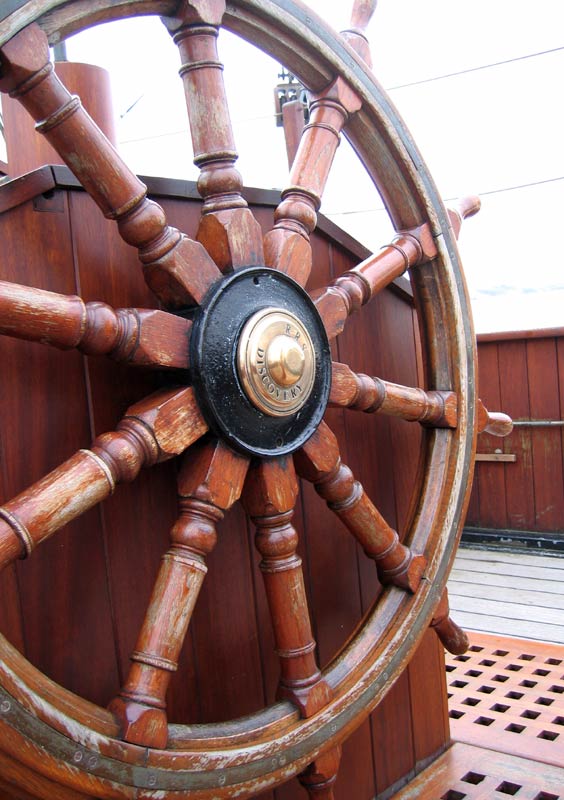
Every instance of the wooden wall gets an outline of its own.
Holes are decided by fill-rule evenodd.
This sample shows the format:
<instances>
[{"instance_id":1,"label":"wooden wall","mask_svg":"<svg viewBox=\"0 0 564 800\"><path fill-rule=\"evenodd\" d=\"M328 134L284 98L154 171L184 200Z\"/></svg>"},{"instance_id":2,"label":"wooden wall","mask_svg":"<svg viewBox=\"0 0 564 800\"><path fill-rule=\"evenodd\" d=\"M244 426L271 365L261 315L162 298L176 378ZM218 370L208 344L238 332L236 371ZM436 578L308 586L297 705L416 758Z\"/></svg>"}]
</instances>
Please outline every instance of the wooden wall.
<instances>
[{"instance_id":1,"label":"wooden wall","mask_svg":"<svg viewBox=\"0 0 564 800\"><path fill-rule=\"evenodd\" d=\"M20 562L3 574L0 585L0 628L46 675L99 704L107 704L122 681L176 510L174 462L144 471L134 484L120 486L114 496L41 546L29 561ZM0 392L1 474L0 502L8 499L104 431L111 430L129 405L163 383L163 376L109 362L6 338L0 342L2 385ZM264 595L248 524L238 506L225 519L197 607L170 695L170 718L175 721L205 722L230 719L256 710L273 699L278 672ZM0 267L0 278L124 306L150 306L154 302L143 281L135 253L118 238L113 223L103 220L88 196L75 188L67 170L46 168L12 186L0 187L0 231L4 254ZM337 786L337 800L363 800L390 795L392 785L403 783L448 745L448 728L443 652L430 631L412 662L378 708L345 745L343 763ZM326 663L346 640L379 591L374 564L366 560L349 535L308 485L296 513L308 593L321 664ZM329 414L347 460L389 522L402 532L415 476L420 430L416 424L340 411ZM394 288L386 291L349 326L337 346L337 356L358 370L410 385L418 385L414 314L409 294ZM328 222L313 238L315 271L312 289L321 286L366 255L360 246ZM193 236L199 213L193 185L182 182L148 181L172 223ZM272 223L274 193L249 193L256 215L266 230ZM289 800L306 796L295 781L263 796L261 800Z\"/></svg>"},{"instance_id":2,"label":"wooden wall","mask_svg":"<svg viewBox=\"0 0 564 800\"><path fill-rule=\"evenodd\" d=\"M545 427L516 426L512 434L503 440L485 434L478 438L478 452L489 453L499 450L516 456L515 463L477 462L470 505L466 522L467 526L491 529L564 533L564 430L563 426ZM506 412L515 420L562 420L564 416L564 329L478 336L479 393L488 408Z\"/></svg>"}]
</instances>

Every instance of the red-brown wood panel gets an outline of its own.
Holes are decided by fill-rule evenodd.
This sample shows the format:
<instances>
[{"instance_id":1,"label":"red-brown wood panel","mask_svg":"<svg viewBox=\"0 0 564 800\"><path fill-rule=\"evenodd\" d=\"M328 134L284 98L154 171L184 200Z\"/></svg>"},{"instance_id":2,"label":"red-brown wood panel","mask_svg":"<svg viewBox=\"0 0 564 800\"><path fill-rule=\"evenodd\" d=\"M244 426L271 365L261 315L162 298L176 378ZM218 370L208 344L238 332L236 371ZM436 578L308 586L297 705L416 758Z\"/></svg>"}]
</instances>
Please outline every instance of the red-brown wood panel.
<instances>
[{"instance_id":1,"label":"red-brown wood panel","mask_svg":"<svg viewBox=\"0 0 564 800\"><path fill-rule=\"evenodd\" d=\"M535 486L535 527L539 530L561 530L564 517L564 505L561 431L557 428L536 428L533 435L533 471ZM527 342L527 358L529 378L529 393L531 417L535 419L548 420L557 420L560 415L560 407L556 344L554 339L548 338Z\"/></svg>"},{"instance_id":2,"label":"red-brown wood panel","mask_svg":"<svg viewBox=\"0 0 564 800\"><path fill-rule=\"evenodd\" d=\"M29 560L17 564L27 657L37 666L57 681L91 699L103 703L117 678L107 579L99 509L93 509L42 545ZM0 343L3 379L12 389L2 394L0 421L2 426L3 456L9 465L6 483L2 491L4 501L38 479L82 447L90 446L91 436L83 358L76 352L65 353L37 344L3 338ZM51 199L40 198L38 203L29 202L0 216L1 236L3 244L2 278L59 292L76 293L76 288L69 213L65 192L55 192Z\"/></svg>"},{"instance_id":3,"label":"red-brown wood panel","mask_svg":"<svg viewBox=\"0 0 564 800\"><path fill-rule=\"evenodd\" d=\"M396 294L390 291L378 314L381 333L380 340L384 339L386 331L393 331L391 346L381 348L382 373L378 376L386 380L409 386L419 386L419 381L414 344L413 316L409 305ZM420 425L395 418L390 418L390 433L392 452L392 461L396 507L396 522L400 536L404 534L418 472L422 432Z\"/></svg>"},{"instance_id":4,"label":"red-brown wood panel","mask_svg":"<svg viewBox=\"0 0 564 800\"><path fill-rule=\"evenodd\" d=\"M415 759L410 698L410 688L407 670L405 670L384 698L372 716L373 743L376 768L376 781L377 793L383 792L389 787L406 776L413 776L415 768Z\"/></svg>"},{"instance_id":5,"label":"red-brown wood panel","mask_svg":"<svg viewBox=\"0 0 564 800\"><path fill-rule=\"evenodd\" d=\"M475 469L472 487L470 499L465 522L466 526L479 526L480 522L479 505L479 483L477 474L478 470L475 465Z\"/></svg>"},{"instance_id":6,"label":"red-brown wood panel","mask_svg":"<svg viewBox=\"0 0 564 800\"><path fill-rule=\"evenodd\" d=\"M535 527L534 483L532 479L532 435L530 427L515 427L511 435L502 440L504 452L516 454L516 462L501 466L505 473L505 479L507 514L507 524L510 529L531 530ZM498 344L499 359L500 399L500 408L516 420L530 418L530 409L528 385L528 375L526 345L525 341L509 341Z\"/></svg>"},{"instance_id":7,"label":"red-brown wood panel","mask_svg":"<svg viewBox=\"0 0 564 800\"><path fill-rule=\"evenodd\" d=\"M477 463L471 502L466 525L495 529L507 529L546 532L562 532L564 496L561 481L562 476L563 434L561 426L515 426L512 435L501 440L483 434L478 437L478 452L489 452L496 449L516 455L516 463ZM480 395L490 410L498 408L518 420L562 420L562 372L561 355L563 338L561 329L510 334L489 335L478 342L478 357L480 368ZM498 503L494 506L481 493L494 485L491 481L496 473L504 475L505 497L497 490ZM497 348L497 373L492 358L492 348Z\"/></svg>"},{"instance_id":8,"label":"red-brown wood panel","mask_svg":"<svg viewBox=\"0 0 564 800\"><path fill-rule=\"evenodd\" d=\"M504 467L503 463L489 462L483 462L478 465L476 477L479 483L480 514L479 521L480 526L485 528L496 527L506 528L506 512L505 485ZM479 360L479 394L488 409L494 410L501 408L501 401L499 375L498 347L496 343L492 343L481 346ZM479 438L478 448L480 452L492 452L502 447L502 440L483 433Z\"/></svg>"},{"instance_id":9,"label":"red-brown wood panel","mask_svg":"<svg viewBox=\"0 0 564 800\"><path fill-rule=\"evenodd\" d=\"M560 414L559 419L564 421L564 338L559 338L557 341L557 350L558 368L559 386ZM563 472L564 470L564 428L561 428L561 441L563 461ZM564 494L564 484L562 490Z\"/></svg>"},{"instance_id":10,"label":"red-brown wood panel","mask_svg":"<svg viewBox=\"0 0 564 800\"><path fill-rule=\"evenodd\" d=\"M412 725L415 760L418 769L445 749L449 740L448 703L445 681L437 680L437 676L445 671L444 650L438 638L433 630L428 630L425 635L417 652L407 668L409 680L412 715Z\"/></svg>"},{"instance_id":11,"label":"red-brown wood panel","mask_svg":"<svg viewBox=\"0 0 564 800\"><path fill-rule=\"evenodd\" d=\"M168 545L168 531L175 518L175 467L168 463L142 472L134 485L119 485L114 495L101 505L103 533L112 604L112 622L119 667L119 682L123 682L129 667L129 656L134 648L160 558ZM156 305L154 298L145 285L136 252L121 241L113 223L104 219L90 198L82 192L71 192L70 197L76 267L81 296L87 301L101 300L115 307L151 307ZM130 404L153 392L158 385L157 376L153 373L113 362L105 358L88 358L87 363L91 421L94 436L114 428ZM119 689L119 683L105 700L106 704ZM190 695L182 691L183 707Z\"/></svg>"},{"instance_id":12,"label":"red-brown wood panel","mask_svg":"<svg viewBox=\"0 0 564 800\"><path fill-rule=\"evenodd\" d=\"M402 533L410 504L418 466L421 433L419 426L399 420L348 411L345 420L351 467L387 520ZM414 342L414 323L411 307L390 290L374 300L354 318L349 321L344 335L339 342L339 358L357 371L412 386L418 385L419 380ZM436 690L419 699L412 696L408 675L405 671L371 717L372 739L377 791L382 791L415 767L415 752L413 748L413 708L431 718L430 725L437 724L436 715L445 715L443 702L435 706ZM365 609L370 605L379 589L374 568L361 554L361 580ZM413 660L417 671L426 669L426 655L417 653ZM444 726L440 721L438 737L443 748L446 744ZM392 740L382 746L383 741L391 734ZM357 447L362 440L365 446Z\"/></svg>"}]
</instances>

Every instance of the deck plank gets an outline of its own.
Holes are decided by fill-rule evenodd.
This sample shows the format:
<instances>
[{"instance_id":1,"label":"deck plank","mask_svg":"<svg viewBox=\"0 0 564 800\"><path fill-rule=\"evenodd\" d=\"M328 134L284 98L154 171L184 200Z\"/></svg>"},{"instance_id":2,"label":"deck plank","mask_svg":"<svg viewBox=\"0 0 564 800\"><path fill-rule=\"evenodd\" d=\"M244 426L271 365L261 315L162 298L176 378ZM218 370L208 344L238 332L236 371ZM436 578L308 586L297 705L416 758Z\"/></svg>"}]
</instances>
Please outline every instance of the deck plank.
<instances>
[{"instance_id":1,"label":"deck plank","mask_svg":"<svg viewBox=\"0 0 564 800\"><path fill-rule=\"evenodd\" d=\"M475 614L462 611L453 611L453 618L464 630L499 634L504 636L525 638L536 641L564 644L564 630L562 626L553 625L549 626L525 621L487 615Z\"/></svg>"},{"instance_id":2,"label":"deck plank","mask_svg":"<svg viewBox=\"0 0 564 800\"><path fill-rule=\"evenodd\" d=\"M487 599L498 601L506 601L517 602L522 605L557 609L564 610L564 593L547 592L534 589L525 589L521 587L515 590L495 585L487 585L451 579L449 586L450 597L457 596L463 596Z\"/></svg>"},{"instance_id":3,"label":"deck plank","mask_svg":"<svg viewBox=\"0 0 564 800\"><path fill-rule=\"evenodd\" d=\"M564 644L564 559L532 553L515 553L463 548L457 554L448 584L451 609L455 620L468 630Z\"/></svg>"},{"instance_id":4,"label":"deck plank","mask_svg":"<svg viewBox=\"0 0 564 800\"><path fill-rule=\"evenodd\" d=\"M462 567L467 571L472 571L486 575L494 575L499 574L512 576L516 578L527 577L549 582L561 582L564 578L564 571L558 569L512 562L506 561L493 561L489 564L486 562L474 559L466 559L459 561L457 556L455 563L458 569Z\"/></svg>"},{"instance_id":5,"label":"deck plank","mask_svg":"<svg viewBox=\"0 0 564 800\"><path fill-rule=\"evenodd\" d=\"M465 569L458 569L458 562L456 562L450 576L450 581L455 582L461 581L479 586L488 585L500 588L507 588L511 590L515 590L515 580L513 576L494 574L486 574L483 570L479 571L469 571ZM564 582L554 581L541 581L537 578L520 578L519 583L520 588L534 591L539 590L556 595L564 595Z\"/></svg>"},{"instance_id":6,"label":"deck plank","mask_svg":"<svg viewBox=\"0 0 564 800\"><path fill-rule=\"evenodd\" d=\"M502 600L496 600L491 597L485 598L464 596L452 591L449 594L451 609L473 613L507 618L511 619L534 622L559 626L564 622L561 610L537 605L529 606L517 601L518 594L516 593L508 599Z\"/></svg>"},{"instance_id":7,"label":"deck plank","mask_svg":"<svg viewBox=\"0 0 564 800\"><path fill-rule=\"evenodd\" d=\"M484 561L490 564L499 562L503 563L526 564L560 570L564 573L564 557L557 554L551 555L541 555L534 551L525 553L519 552L511 552L487 550L482 550L474 548L464 547L459 549L457 556L457 560L462 560L468 559Z\"/></svg>"}]
</instances>

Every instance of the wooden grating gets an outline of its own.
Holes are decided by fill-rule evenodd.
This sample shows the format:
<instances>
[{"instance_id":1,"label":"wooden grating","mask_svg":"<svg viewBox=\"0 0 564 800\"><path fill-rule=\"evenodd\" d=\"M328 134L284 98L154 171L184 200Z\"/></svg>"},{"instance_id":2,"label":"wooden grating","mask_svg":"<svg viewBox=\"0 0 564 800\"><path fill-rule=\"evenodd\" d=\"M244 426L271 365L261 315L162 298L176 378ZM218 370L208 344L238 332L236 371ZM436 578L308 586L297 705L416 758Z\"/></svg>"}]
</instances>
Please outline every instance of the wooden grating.
<instances>
[{"instance_id":1,"label":"wooden grating","mask_svg":"<svg viewBox=\"0 0 564 800\"><path fill-rule=\"evenodd\" d=\"M451 735L454 740L558 766L564 766L564 647L525 640L503 638L492 635L471 633L471 649L463 656L446 655L446 663Z\"/></svg>"},{"instance_id":2,"label":"wooden grating","mask_svg":"<svg viewBox=\"0 0 564 800\"><path fill-rule=\"evenodd\" d=\"M509 800L510 796L522 800L564 800L564 769L462 743L455 743L451 748L402 790L393 796L393 800Z\"/></svg>"}]
</instances>

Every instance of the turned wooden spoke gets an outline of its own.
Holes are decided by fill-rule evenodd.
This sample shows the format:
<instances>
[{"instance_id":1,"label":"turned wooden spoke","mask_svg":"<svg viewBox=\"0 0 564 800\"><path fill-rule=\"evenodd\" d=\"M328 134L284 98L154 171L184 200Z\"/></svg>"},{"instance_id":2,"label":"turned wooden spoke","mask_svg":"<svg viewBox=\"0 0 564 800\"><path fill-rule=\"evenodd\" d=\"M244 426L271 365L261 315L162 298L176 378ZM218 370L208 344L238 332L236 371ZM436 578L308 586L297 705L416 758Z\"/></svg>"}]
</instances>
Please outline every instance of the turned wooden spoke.
<instances>
[{"instance_id":1,"label":"turned wooden spoke","mask_svg":"<svg viewBox=\"0 0 564 800\"><path fill-rule=\"evenodd\" d=\"M194 152L194 162L201 170L198 187L204 201L197 237L222 271L238 267L264 264L261 229L241 193L243 186L241 176L234 166L238 157L233 134L223 78L223 65L218 57L217 40L220 26L225 9L225 0L213 0L206 3L184 3L177 17L163 19L179 49L182 63L180 71L185 90Z\"/></svg>"},{"instance_id":2,"label":"turned wooden spoke","mask_svg":"<svg viewBox=\"0 0 564 800\"><path fill-rule=\"evenodd\" d=\"M0 568L18 557L28 557L35 546L112 493L117 483L134 479L143 466L149 466L179 454L206 431L207 427L196 404L192 388L157 393L129 408L116 430L97 437L90 449L82 449L49 474L0 508Z\"/></svg>"},{"instance_id":3,"label":"turned wooden spoke","mask_svg":"<svg viewBox=\"0 0 564 800\"><path fill-rule=\"evenodd\" d=\"M309 797L313 800L334 800L334 785L336 780L342 753L340 745L319 756L303 773L298 776L300 782L308 792Z\"/></svg>"},{"instance_id":4,"label":"turned wooden spoke","mask_svg":"<svg viewBox=\"0 0 564 800\"><path fill-rule=\"evenodd\" d=\"M322 196L340 139L341 133L350 116L360 110L362 103L359 97L342 78L338 76L324 91L312 96L310 106L310 121L303 129L298 149L291 167L289 186L282 194L282 200L275 213L275 227L265 236L265 260L267 265L284 271L304 286L307 281L312 265L312 257L309 236L315 227ZM370 57L368 43L364 31L376 7L376 1L354 3L351 21L351 29L341 33L352 48L370 65Z\"/></svg>"},{"instance_id":5,"label":"turned wooden spoke","mask_svg":"<svg viewBox=\"0 0 564 800\"><path fill-rule=\"evenodd\" d=\"M392 243L383 247L357 266L341 275L329 286L316 294L315 301L316 307L322 318L329 338L333 338L341 333L347 318L363 306L409 268L433 257L436 252L427 228L418 231L402 234L395 238ZM429 248L423 249L421 231L425 235L426 243L433 248L429 254Z\"/></svg>"},{"instance_id":6,"label":"turned wooden spoke","mask_svg":"<svg viewBox=\"0 0 564 800\"><path fill-rule=\"evenodd\" d=\"M106 354L117 361L126 361L136 365L187 369L189 365L189 336L192 323L188 320L163 311L151 309L114 309L102 302L85 302L79 297L59 294L26 286L0 281L0 334L51 345L63 349L75 348L90 355Z\"/></svg>"},{"instance_id":7,"label":"turned wooden spoke","mask_svg":"<svg viewBox=\"0 0 564 800\"><path fill-rule=\"evenodd\" d=\"M322 317L329 339L333 338L341 333L348 316L357 311L408 269L433 260L437 255L437 249L430 226L426 223L419 227L398 234L390 244L384 246L356 267L342 274L331 285L316 293L314 300L318 311ZM463 220L477 213L480 207L480 199L472 196L461 199L455 209L448 212L452 227L458 237Z\"/></svg>"},{"instance_id":8,"label":"turned wooden spoke","mask_svg":"<svg viewBox=\"0 0 564 800\"><path fill-rule=\"evenodd\" d=\"M163 558L142 628L134 651L131 656L132 664L128 677L120 693L109 706L120 722L122 737L127 741L145 746L164 748L167 742L166 692L173 673L177 670L179 656L197 598L207 570L205 559L217 542L216 523L240 496L249 462L247 458L236 454L220 442L211 441L197 446L186 455L178 480L180 515L171 532L172 545Z\"/></svg>"},{"instance_id":9,"label":"turned wooden spoke","mask_svg":"<svg viewBox=\"0 0 564 800\"><path fill-rule=\"evenodd\" d=\"M96 202L106 217L116 220L120 234L124 240L138 248L147 283L165 304L180 306L200 301L220 273L202 245L187 238L174 228L167 226L163 208L146 198L146 187L127 166L81 105L79 98L71 95L56 75L50 61L47 37L36 24L32 24L12 38L0 52L0 90L19 100L36 122L36 129L45 136Z\"/></svg>"},{"instance_id":10,"label":"turned wooden spoke","mask_svg":"<svg viewBox=\"0 0 564 800\"><path fill-rule=\"evenodd\" d=\"M307 282L312 264L312 257L309 236L316 226L318 209L340 138L340 133L350 114L360 109L361 101L341 78L337 78L325 91L313 97L310 107L310 120L303 130L299 146L291 168L289 188L282 192L282 200L275 212L275 226L265 237L265 260L267 265L285 272L303 285Z\"/></svg>"},{"instance_id":11,"label":"turned wooden spoke","mask_svg":"<svg viewBox=\"0 0 564 800\"><path fill-rule=\"evenodd\" d=\"M470 195L459 199L453 207L448 207L448 213L452 229L457 239L458 239L463 221L468 218L473 216L478 213L481 207L481 201L479 197L474 195Z\"/></svg>"},{"instance_id":12,"label":"turned wooden spoke","mask_svg":"<svg viewBox=\"0 0 564 800\"><path fill-rule=\"evenodd\" d=\"M332 362L332 383L329 401L332 406L345 407L370 413L378 412L401 418L408 421L417 421L427 426L453 428L457 427L457 400L455 392L445 391L426 391L420 388L403 386L374 377L355 373L345 364Z\"/></svg>"},{"instance_id":13,"label":"turned wooden spoke","mask_svg":"<svg viewBox=\"0 0 564 800\"><path fill-rule=\"evenodd\" d=\"M350 27L340 34L367 64L371 68L372 62L368 40L365 33L369 23L376 9L377 4L377 0L354 0L351 16Z\"/></svg>"},{"instance_id":14,"label":"turned wooden spoke","mask_svg":"<svg viewBox=\"0 0 564 800\"><path fill-rule=\"evenodd\" d=\"M256 526L256 545L262 557L260 565L272 621L277 651L280 660L281 676L278 691L278 697L289 699L295 703L304 717L311 716L330 700L330 691L317 666L315 655L316 644L312 632L306 597L301 558L296 554L298 535L291 522L298 490L297 481L292 461L289 456L273 460L266 460L250 469L243 496L244 507Z\"/></svg>"},{"instance_id":15,"label":"turned wooden spoke","mask_svg":"<svg viewBox=\"0 0 564 800\"><path fill-rule=\"evenodd\" d=\"M397 533L389 526L365 493L360 483L356 481L350 469L341 462L338 444L334 435L325 423L321 423L317 431L293 458L299 475L313 483L318 494L326 500L329 507L333 510L359 542L369 557L375 560L381 583L392 584L413 592L419 586L426 562L424 556L415 554L399 541Z\"/></svg>"},{"instance_id":16,"label":"turned wooden spoke","mask_svg":"<svg viewBox=\"0 0 564 800\"><path fill-rule=\"evenodd\" d=\"M469 640L466 634L451 618L448 597L448 591L445 586L440 600L430 624L437 634L444 647L451 653L455 655L460 655L466 652L469 647Z\"/></svg>"}]
</instances>

